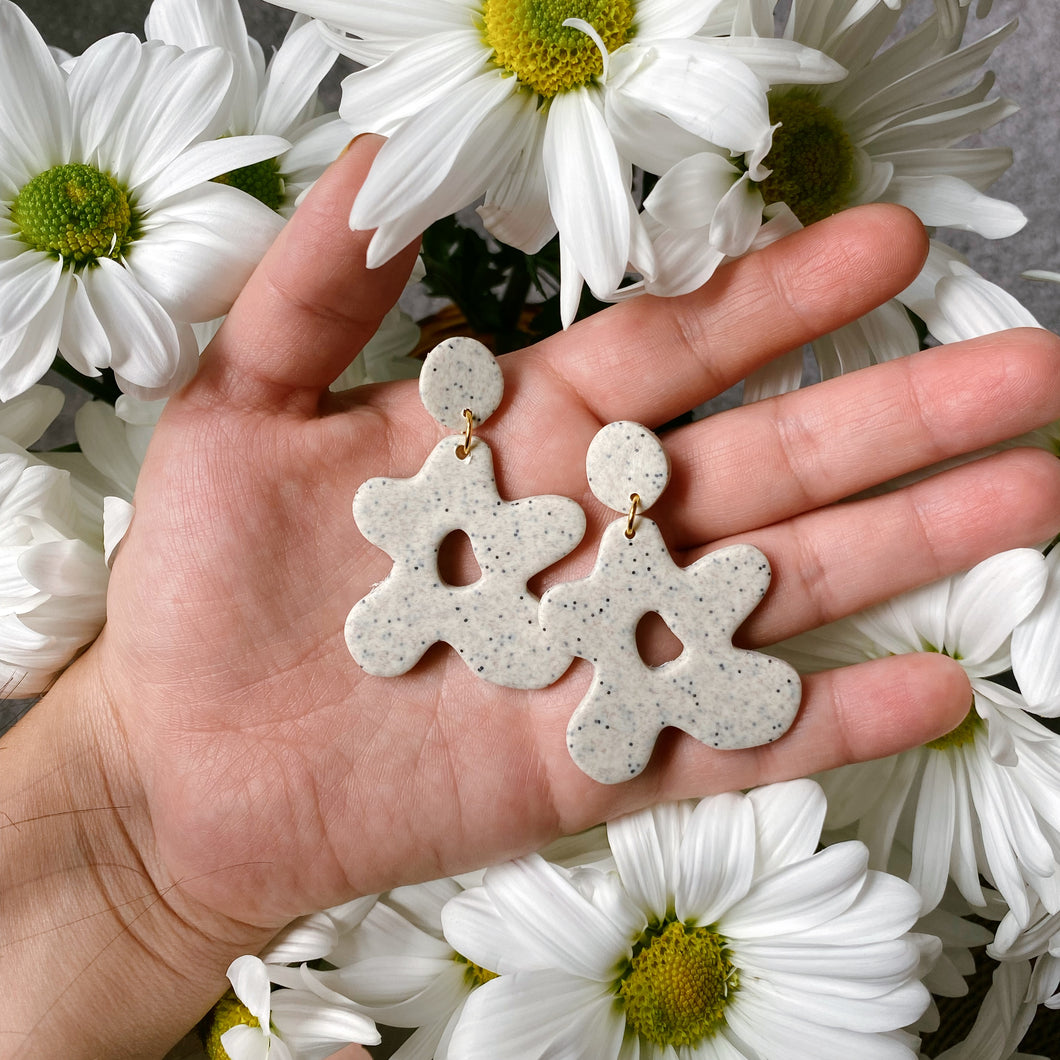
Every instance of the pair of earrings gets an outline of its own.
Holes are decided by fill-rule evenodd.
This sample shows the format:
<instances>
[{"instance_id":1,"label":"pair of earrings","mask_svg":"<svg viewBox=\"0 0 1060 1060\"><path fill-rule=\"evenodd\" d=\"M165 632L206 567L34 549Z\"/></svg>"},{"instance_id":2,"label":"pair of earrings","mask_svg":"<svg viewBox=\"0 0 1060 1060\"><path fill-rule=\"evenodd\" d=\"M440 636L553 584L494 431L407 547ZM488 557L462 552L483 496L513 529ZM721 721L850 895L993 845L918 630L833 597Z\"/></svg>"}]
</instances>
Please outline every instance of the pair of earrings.
<instances>
[{"instance_id":1,"label":"pair of earrings","mask_svg":"<svg viewBox=\"0 0 1060 1060\"><path fill-rule=\"evenodd\" d=\"M481 679L507 687L532 690L554 684L577 656L594 665L594 680L568 724L567 745L577 766L598 782L617 783L643 771L662 728L676 726L711 747L729 749L757 746L781 737L796 716L801 696L800 677L788 664L767 655L732 647L733 633L764 596L770 581L769 561L752 545L738 544L710 553L684 569L675 564L655 523L642 514L657 501L669 481L669 458L656 436L639 424L624 421L608 424L594 438L585 457L588 483L597 500L623 515L604 530L594 570L584 579L554 586L539 599L527 588L528 580L572 551L584 536L586 515L574 499L543 495L506 502L497 492L491 450L473 431L500 406L504 376L492 354L474 339L456 338L443 343L429 353L420 372L420 396L428 412L445 427L463 432L441 440L412 479L374 478L362 484L353 501L353 516L363 536L393 558L391 574L352 607L345 626L346 641L355 660L369 675L398 676L410 670L434 642L448 642ZM438 556L444 540L455 531L467 532L482 575L470 585L449 585L439 573ZM655 667L643 662L636 639L639 622L652 611L660 615L684 646L679 657Z\"/></svg>"}]
</instances>

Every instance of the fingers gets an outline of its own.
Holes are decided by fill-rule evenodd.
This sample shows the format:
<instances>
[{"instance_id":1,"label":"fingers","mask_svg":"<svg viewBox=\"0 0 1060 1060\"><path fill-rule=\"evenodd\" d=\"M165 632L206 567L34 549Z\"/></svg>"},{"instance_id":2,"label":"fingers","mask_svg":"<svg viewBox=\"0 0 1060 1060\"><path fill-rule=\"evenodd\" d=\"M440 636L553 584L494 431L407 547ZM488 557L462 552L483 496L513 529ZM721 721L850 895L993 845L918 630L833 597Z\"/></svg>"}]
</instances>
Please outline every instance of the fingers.
<instances>
[{"instance_id":1,"label":"fingers","mask_svg":"<svg viewBox=\"0 0 1060 1060\"><path fill-rule=\"evenodd\" d=\"M527 356L578 393L599 420L632 419L656 427L719 393L771 359L864 314L909 286L921 267L927 250L926 234L915 216L899 207L875 205L846 211L724 267L699 291L677 299L637 298L581 322L565 333L543 341Z\"/></svg>"},{"instance_id":2,"label":"fingers","mask_svg":"<svg viewBox=\"0 0 1060 1060\"><path fill-rule=\"evenodd\" d=\"M352 203L383 140L377 136L360 136L321 177L258 266L203 359L202 366L189 392L224 395L226 402L247 406L287 406L292 391L301 390L311 396L325 389L354 358L398 298L411 270L416 250L412 246L378 269L367 270L364 257L372 232L351 232L347 223Z\"/></svg>"},{"instance_id":3,"label":"fingers","mask_svg":"<svg viewBox=\"0 0 1060 1060\"><path fill-rule=\"evenodd\" d=\"M662 505L672 546L684 548L774 522L825 505L913 471L1002 442L1060 417L1060 392L1054 382L1060 374L1060 339L1044 330L1026 329L930 350L710 418L666 435L674 474Z\"/></svg>"},{"instance_id":4,"label":"fingers","mask_svg":"<svg viewBox=\"0 0 1060 1060\"><path fill-rule=\"evenodd\" d=\"M769 559L774 573L769 593L741 629L739 641L755 646L766 645L843 617L918 586L967 569L991 555L1011 548L1035 546L1060 530L1060 460L1041 450L1012 450L944 472L894 493L820 509L734 538L758 546Z\"/></svg>"}]
</instances>

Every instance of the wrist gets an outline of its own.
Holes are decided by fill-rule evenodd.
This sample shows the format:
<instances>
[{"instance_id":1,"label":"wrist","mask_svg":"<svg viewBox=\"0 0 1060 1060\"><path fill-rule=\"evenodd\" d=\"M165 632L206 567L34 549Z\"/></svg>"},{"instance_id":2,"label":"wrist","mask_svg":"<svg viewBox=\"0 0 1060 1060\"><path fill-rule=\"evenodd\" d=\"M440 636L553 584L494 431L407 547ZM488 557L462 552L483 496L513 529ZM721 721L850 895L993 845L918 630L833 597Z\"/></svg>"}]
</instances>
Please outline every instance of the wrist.
<instances>
[{"instance_id":1,"label":"wrist","mask_svg":"<svg viewBox=\"0 0 1060 1060\"><path fill-rule=\"evenodd\" d=\"M228 985L223 974L233 957L261 948L270 932L214 914L189 898L179 880L169 879L157 855L146 798L125 749L124 735L109 704L91 651L65 673L52 689L0 743L0 967L0 1042L16 1056L159 1056L196 1022Z\"/></svg>"}]
</instances>

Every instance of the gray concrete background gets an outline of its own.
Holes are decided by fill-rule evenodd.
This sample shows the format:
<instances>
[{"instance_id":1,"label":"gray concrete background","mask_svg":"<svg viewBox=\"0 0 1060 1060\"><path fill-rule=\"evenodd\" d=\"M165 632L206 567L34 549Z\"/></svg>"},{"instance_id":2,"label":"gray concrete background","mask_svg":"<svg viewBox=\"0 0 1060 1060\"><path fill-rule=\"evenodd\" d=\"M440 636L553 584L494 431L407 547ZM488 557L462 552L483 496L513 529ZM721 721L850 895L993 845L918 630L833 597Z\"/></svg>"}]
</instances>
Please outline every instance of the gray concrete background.
<instances>
[{"instance_id":1,"label":"gray concrete background","mask_svg":"<svg viewBox=\"0 0 1060 1060\"><path fill-rule=\"evenodd\" d=\"M1056 0L997 0L989 17L972 26L972 36L979 36L1013 18L1020 18L1020 30L1001 47L992 65L997 74L999 91L1020 103L1022 110L983 138L983 143L1011 145L1015 150L1015 165L994 188L994 194L1019 204L1030 220L1023 231L1010 239L990 242L969 234L948 232L943 235L971 258L973 266L1020 298L1046 327L1060 331L1060 287L1020 279L1020 273L1027 268L1060 268L1060 208L1057 173L1060 156L1060 118L1056 110L1060 97L1057 78L1060 63L1060 7ZM100 36L117 31L141 32L150 0L21 0L20 6L31 17L49 43L77 54ZM279 42L289 21L290 12L259 0L240 0L251 32L266 48ZM914 0L907 15L916 19L931 9L934 0ZM340 75L335 74L325 88L329 105L337 105Z\"/></svg>"}]
</instances>

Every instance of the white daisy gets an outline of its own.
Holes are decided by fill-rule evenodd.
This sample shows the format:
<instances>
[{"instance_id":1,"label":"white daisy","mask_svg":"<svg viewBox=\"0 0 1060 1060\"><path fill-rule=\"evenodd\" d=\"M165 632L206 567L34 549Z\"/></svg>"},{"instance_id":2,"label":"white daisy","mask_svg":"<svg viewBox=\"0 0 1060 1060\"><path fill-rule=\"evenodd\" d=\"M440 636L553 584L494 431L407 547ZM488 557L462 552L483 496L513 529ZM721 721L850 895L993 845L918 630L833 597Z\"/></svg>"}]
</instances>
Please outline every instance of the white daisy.
<instances>
[{"instance_id":1,"label":"white daisy","mask_svg":"<svg viewBox=\"0 0 1060 1060\"><path fill-rule=\"evenodd\" d=\"M917 916L918 897L902 880L867 870L867 852L859 842L843 843L815 853L825 809L823 794L811 781L795 781L750 792L716 796L691 804L665 805L618 820L607 827L617 870L571 874L534 856L486 870L483 887L451 900L442 915L447 939L461 952L501 974L471 994L449 1046L449 1060L590 1056L600 1059L784 1057L788 1060L912 1057L916 1038L896 1030L916 1020L928 1003L928 992L916 978L922 941L906 933Z\"/></svg>"},{"instance_id":2,"label":"white daisy","mask_svg":"<svg viewBox=\"0 0 1060 1060\"><path fill-rule=\"evenodd\" d=\"M489 231L500 240L532 254L560 231L562 319L567 324L574 318L583 277L595 294L606 297L619 287L628 263L646 276L653 272L652 253L630 196L631 163L657 172L707 143L740 157L759 175L771 132L763 85L774 81L814 83L839 76L839 67L819 54L784 41L759 41L741 51L739 41L696 37L717 0L574 0L533 4L522 0L416 0L398 5L339 0L283 0L283 5L319 17L337 29L338 47L368 68L346 78L341 114L358 131L375 131L389 136L354 206L350 224L356 229L378 228L368 253L371 266L384 262L429 224L486 195L480 212Z\"/></svg>"},{"instance_id":3,"label":"white daisy","mask_svg":"<svg viewBox=\"0 0 1060 1060\"><path fill-rule=\"evenodd\" d=\"M246 955L233 961L227 972L233 992L217 1004L211 1014L205 1050L212 1060L322 1060L348 1043L379 1044L380 1037L373 1023L344 998L334 997L326 1000L317 993L303 989L272 988L266 964L257 957Z\"/></svg>"},{"instance_id":4,"label":"white daisy","mask_svg":"<svg viewBox=\"0 0 1060 1060\"><path fill-rule=\"evenodd\" d=\"M1060 739L1033 719L1022 696L988 679L1009 669L1012 630L1029 615L1046 590L1046 562L1036 550L1020 549L994 556L964 574L948 578L771 648L805 673L908 652L939 651L958 661L969 677L974 697L966 719L948 734L921 747L877 761L840 767L819 777L829 797L829 829L858 823L858 836L871 848L874 866L887 866L896 833L914 853L910 880L921 894L924 912L938 905L949 876L972 906L985 905L980 873L993 883L1022 923L1030 914L1029 890L1055 911L1060 902Z\"/></svg>"},{"instance_id":5,"label":"white daisy","mask_svg":"<svg viewBox=\"0 0 1060 1060\"><path fill-rule=\"evenodd\" d=\"M48 387L34 387L24 395L0 406L0 430L9 430L18 441L0 435L0 697L24 697L42 692L83 647L95 639L104 623L108 571L104 555L102 495L72 477L71 472L50 466L22 446L34 442L62 407L62 394Z\"/></svg>"},{"instance_id":6,"label":"white daisy","mask_svg":"<svg viewBox=\"0 0 1060 1060\"><path fill-rule=\"evenodd\" d=\"M350 140L350 128L335 115L323 113L317 95L320 83L333 66L339 52L325 39L318 25L297 19L267 65L259 42L248 36L238 0L154 0L144 27L147 37L176 45L186 51L213 44L224 48L233 60L234 72L224 131L227 135L269 134L284 138L291 145L287 151L213 179L240 188L288 218L293 212L297 201Z\"/></svg>"},{"instance_id":7,"label":"white daisy","mask_svg":"<svg viewBox=\"0 0 1060 1060\"><path fill-rule=\"evenodd\" d=\"M775 83L769 90L770 117L778 126L763 164L770 171L764 180L710 152L682 160L662 177L643 205L656 252L656 273L642 287L656 294L681 294L706 280L724 257L745 252L764 204L785 202L804 225L854 205L876 201L901 203L913 210L926 225L972 230L991 238L1010 235L1026 223L1017 207L985 195L985 191L1011 164L1011 152L1003 148L960 148L962 138L992 126L1016 109L1008 100L988 98L994 76L980 73L995 47L1014 29L1014 23L965 48L960 47L963 10L955 34L942 33L935 14L911 33L885 46L905 5L832 0L793 4L779 36L824 51L848 69L843 79L813 87ZM847 327L813 342L823 378L917 351L919 336L901 305L893 300ZM730 33L752 30L768 40L773 35L772 1L738 0L725 9ZM766 386L767 393L781 390L776 380Z\"/></svg>"},{"instance_id":8,"label":"white daisy","mask_svg":"<svg viewBox=\"0 0 1060 1060\"><path fill-rule=\"evenodd\" d=\"M51 365L57 349L75 369L90 376L109 366L123 389L151 397L178 388L194 373L198 351L188 322L224 314L283 222L270 210L237 190L210 182L210 178L279 153L287 143L275 137L232 137L205 143L223 130L216 125L232 79L232 61L218 48L188 52L118 34L102 39L76 60L69 75L57 66L33 25L10 0L0 0L0 299L0 398L24 391Z\"/></svg>"}]
</instances>

